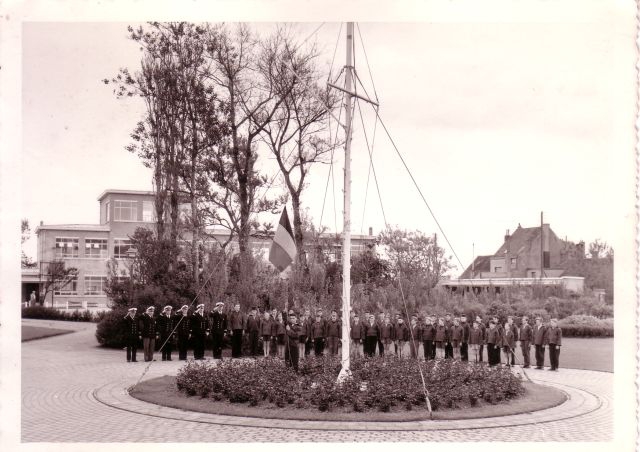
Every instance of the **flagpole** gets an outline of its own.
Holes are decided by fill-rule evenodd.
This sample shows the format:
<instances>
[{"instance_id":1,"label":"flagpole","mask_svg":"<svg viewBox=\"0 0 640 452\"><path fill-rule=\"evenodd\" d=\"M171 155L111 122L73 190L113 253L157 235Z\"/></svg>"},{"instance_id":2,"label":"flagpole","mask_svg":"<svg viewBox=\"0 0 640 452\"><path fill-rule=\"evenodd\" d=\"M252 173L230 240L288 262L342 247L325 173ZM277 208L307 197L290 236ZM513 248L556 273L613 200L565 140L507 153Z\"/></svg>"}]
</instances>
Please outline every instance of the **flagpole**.
<instances>
[{"instance_id":1,"label":"flagpole","mask_svg":"<svg viewBox=\"0 0 640 452\"><path fill-rule=\"evenodd\" d=\"M352 104L352 73L353 65L352 61L353 39L353 22L347 22L346 44L345 89L346 90L345 121L346 135L345 140L344 175L344 214L342 258L343 278L342 332L342 354L341 359L342 367L338 378L338 382L342 381L350 376L350 313L351 309L350 300L351 231L350 213L351 201L351 170L350 166L351 160L352 122L351 114Z\"/></svg>"}]
</instances>

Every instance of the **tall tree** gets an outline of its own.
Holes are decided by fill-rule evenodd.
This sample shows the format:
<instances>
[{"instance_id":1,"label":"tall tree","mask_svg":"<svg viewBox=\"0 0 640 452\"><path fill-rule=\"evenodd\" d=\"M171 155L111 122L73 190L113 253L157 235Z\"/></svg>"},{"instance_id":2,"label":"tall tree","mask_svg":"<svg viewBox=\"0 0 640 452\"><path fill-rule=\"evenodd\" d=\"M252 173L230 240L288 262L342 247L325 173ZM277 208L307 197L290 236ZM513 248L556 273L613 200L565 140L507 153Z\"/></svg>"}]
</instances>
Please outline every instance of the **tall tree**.
<instances>
[{"instance_id":1,"label":"tall tree","mask_svg":"<svg viewBox=\"0 0 640 452\"><path fill-rule=\"evenodd\" d=\"M303 248L303 231L301 213L301 196L306 184L306 178L313 164L326 161L330 148L325 136L328 129L328 118L339 98L318 83L323 78L315 63L318 54L314 45L306 50L292 39L285 29L280 28L263 43L275 60L274 65L261 65L260 70L263 77L276 87L275 94L278 105L272 120L265 125L263 133L264 141L275 158L292 201L294 236L299 258Z\"/></svg>"},{"instance_id":2,"label":"tall tree","mask_svg":"<svg viewBox=\"0 0 640 452\"><path fill-rule=\"evenodd\" d=\"M28 220L23 218L21 221L21 245L24 246L25 242L30 238L31 232ZM26 255L26 254L23 248L21 251L21 268L30 268L35 266L35 264L30 257Z\"/></svg>"}]
</instances>

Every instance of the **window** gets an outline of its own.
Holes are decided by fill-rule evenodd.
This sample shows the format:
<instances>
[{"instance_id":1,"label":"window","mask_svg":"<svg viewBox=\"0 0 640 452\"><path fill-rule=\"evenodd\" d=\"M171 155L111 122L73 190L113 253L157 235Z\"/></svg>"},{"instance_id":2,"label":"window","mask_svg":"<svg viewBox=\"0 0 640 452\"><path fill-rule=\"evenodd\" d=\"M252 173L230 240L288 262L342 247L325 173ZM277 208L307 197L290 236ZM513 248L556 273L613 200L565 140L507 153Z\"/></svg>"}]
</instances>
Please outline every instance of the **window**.
<instances>
[{"instance_id":1,"label":"window","mask_svg":"<svg viewBox=\"0 0 640 452\"><path fill-rule=\"evenodd\" d=\"M531 272L531 277L534 278L536 277L536 272L534 271Z\"/></svg>"},{"instance_id":2,"label":"window","mask_svg":"<svg viewBox=\"0 0 640 452\"><path fill-rule=\"evenodd\" d=\"M517 258L512 258L510 259L511 263L511 268L516 268L517 266Z\"/></svg>"},{"instance_id":3,"label":"window","mask_svg":"<svg viewBox=\"0 0 640 452\"><path fill-rule=\"evenodd\" d=\"M109 222L110 220L110 202L106 202L105 207L106 205L106 222Z\"/></svg>"},{"instance_id":4,"label":"window","mask_svg":"<svg viewBox=\"0 0 640 452\"><path fill-rule=\"evenodd\" d=\"M85 276L85 286L84 295L103 295L105 287L108 279L104 276Z\"/></svg>"},{"instance_id":5,"label":"window","mask_svg":"<svg viewBox=\"0 0 640 452\"><path fill-rule=\"evenodd\" d=\"M154 220L155 214L152 201L143 201L143 216L142 221L147 222L153 222Z\"/></svg>"},{"instance_id":6,"label":"window","mask_svg":"<svg viewBox=\"0 0 640 452\"><path fill-rule=\"evenodd\" d=\"M107 258L107 239L85 239L85 257L90 258Z\"/></svg>"},{"instance_id":7,"label":"window","mask_svg":"<svg viewBox=\"0 0 640 452\"><path fill-rule=\"evenodd\" d=\"M69 258L78 257L79 243L79 238L56 238L55 252L56 258Z\"/></svg>"},{"instance_id":8,"label":"window","mask_svg":"<svg viewBox=\"0 0 640 452\"><path fill-rule=\"evenodd\" d=\"M129 253L128 255L129 250L133 248L132 243L130 239L114 239L114 258L118 259L122 259L129 258Z\"/></svg>"},{"instance_id":9,"label":"window","mask_svg":"<svg viewBox=\"0 0 640 452\"><path fill-rule=\"evenodd\" d=\"M66 279L63 281L56 281L54 285L54 295L77 295L77 277L70 280Z\"/></svg>"},{"instance_id":10,"label":"window","mask_svg":"<svg viewBox=\"0 0 640 452\"><path fill-rule=\"evenodd\" d=\"M114 221L138 221L138 201L120 200L114 200Z\"/></svg>"},{"instance_id":11,"label":"window","mask_svg":"<svg viewBox=\"0 0 640 452\"><path fill-rule=\"evenodd\" d=\"M502 271L502 267L498 266L497 266L495 267L494 268L494 273L497 273Z\"/></svg>"}]
</instances>

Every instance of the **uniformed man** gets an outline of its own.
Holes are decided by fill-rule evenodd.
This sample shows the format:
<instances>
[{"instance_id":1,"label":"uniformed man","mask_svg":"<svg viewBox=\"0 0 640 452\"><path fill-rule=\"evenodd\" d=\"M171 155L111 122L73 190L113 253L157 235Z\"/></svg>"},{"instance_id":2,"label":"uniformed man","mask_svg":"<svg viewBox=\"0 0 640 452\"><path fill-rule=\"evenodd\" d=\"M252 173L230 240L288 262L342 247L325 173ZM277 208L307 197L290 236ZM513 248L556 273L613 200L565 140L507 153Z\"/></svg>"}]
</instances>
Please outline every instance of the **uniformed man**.
<instances>
[{"instance_id":1,"label":"uniformed man","mask_svg":"<svg viewBox=\"0 0 640 452\"><path fill-rule=\"evenodd\" d=\"M257 308L253 307L250 312L249 316L246 321L246 331L249 337L249 345L250 353L252 357L256 357L260 351L258 349L259 343L260 325L261 321L257 313Z\"/></svg>"},{"instance_id":2,"label":"uniformed man","mask_svg":"<svg viewBox=\"0 0 640 452\"><path fill-rule=\"evenodd\" d=\"M453 345L451 341L451 334L449 334L447 340L445 344L445 358L453 358ZM450 333L453 326L453 322L451 314L447 313L444 320L444 325Z\"/></svg>"},{"instance_id":3,"label":"uniformed man","mask_svg":"<svg viewBox=\"0 0 640 452\"><path fill-rule=\"evenodd\" d=\"M554 371L558 371L559 363L559 359L562 335L561 328L557 326L557 319L553 317L550 321L550 325L547 329L547 338L546 342L549 346L550 368L549 370Z\"/></svg>"},{"instance_id":4,"label":"uniformed man","mask_svg":"<svg viewBox=\"0 0 640 452\"><path fill-rule=\"evenodd\" d=\"M224 340L224 336L227 331L227 317L223 310L224 306L224 302L217 302L216 305L215 310L211 312L210 316L211 322L211 330L213 346L213 359L222 359L222 352Z\"/></svg>"},{"instance_id":5,"label":"uniformed man","mask_svg":"<svg viewBox=\"0 0 640 452\"><path fill-rule=\"evenodd\" d=\"M127 315L124 318L126 326L126 336L125 340L126 344L126 354L127 362L137 362L136 357L138 343L142 338L139 332L138 323L138 319L136 316L137 308L133 307L128 309Z\"/></svg>"},{"instance_id":6,"label":"uniformed man","mask_svg":"<svg viewBox=\"0 0 640 452\"><path fill-rule=\"evenodd\" d=\"M326 335L329 352L330 355L338 355L338 346L341 340L342 334L342 324L337 315L337 311L333 310L331 313L331 318L327 322L325 328Z\"/></svg>"},{"instance_id":7,"label":"uniformed man","mask_svg":"<svg viewBox=\"0 0 640 452\"><path fill-rule=\"evenodd\" d=\"M157 323L158 331L160 335L160 344L162 356L162 361L171 361L172 343L173 336L174 318L172 315L172 306L168 305L164 307L164 308L162 313L158 316Z\"/></svg>"},{"instance_id":8,"label":"uniformed man","mask_svg":"<svg viewBox=\"0 0 640 452\"><path fill-rule=\"evenodd\" d=\"M316 317L314 321L311 326L311 334L312 340L314 344L314 350L315 356L322 356L324 351L325 340L326 334L326 323L322 316L322 310L318 309L316 312Z\"/></svg>"},{"instance_id":9,"label":"uniformed man","mask_svg":"<svg viewBox=\"0 0 640 452\"><path fill-rule=\"evenodd\" d=\"M460 324L463 329L463 334L460 349L461 361L468 361L468 347L470 331L471 328L467 321L466 315L462 315L460 318Z\"/></svg>"},{"instance_id":10,"label":"uniformed man","mask_svg":"<svg viewBox=\"0 0 640 452\"><path fill-rule=\"evenodd\" d=\"M536 317L535 321L535 325L533 328L533 342L535 349L536 369L543 369L544 365L545 344L547 343L547 338L546 327L543 325L541 317Z\"/></svg>"},{"instance_id":11,"label":"uniformed man","mask_svg":"<svg viewBox=\"0 0 640 452\"><path fill-rule=\"evenodd\" d=\"M288 321L286 327L286 336L285 359L286 366L292 366L298 372L299 356L298 344L301 327L297 321L297 315L291 312L288 316Z\"/></svg>"},{"instance_id":12,"label":"uniformed man","mask_svg":"<svg viewBox=\"0 0 640 452\"><path fill-rule=\"evenodd\" d=\"M188 305L183 305L175 317L175 322L178 342L179 360L186 360L188 347L191 334L190 318L188 314Z\"/></svg>"},{"instance_id":13,"label":"uniformed man","mask_svg":"<svg viewBox=\"0 0 640 452\"><path fill-rule=\"evenodd\" d=\"M528 317L525 315L522 319L522 324L520 330L520 344L523 357L524 368L530 368L530 347L533 340L533 330L528 321Z\"/></svg>"},{"instance_id":14,"label":"uniformed man","mask_svg":"<svg viewBox=\"0 0 640 452\"><path fill-rule=\"evenodd\" d=\"M240 312L240 304L237 302L234 306L234 310L229 314L228 323L229 334L231 334L232 356L234 358L240 358L242 355L242 338L246 325L246 319L243 313Z\"/></svg>"},{"instance_id":15,"label":"uniformed man","mask_svg":"<svg viewBox=\"0 0 640 452\"><path fill-rule=\"evenodd\" d=\"M208 323L204 315L204 304L199 304L191 318L190 326L191 328L191 335L193 339L194 353L194 359L199 360L204 360L205 339L209 334L209 328Z\"/></svg>"},{"instance_id":16,"label":"uniformed man","mask_svg":"<svg viewBox=\"0 0 640 452\"><path fill-rule=\"evenodd\" d=\"M159 337L156 325L156 320L154 316L155 308L151 305L141 317L139 323L139 328L143 342L144 358L145 362L152 361L155 348L155 341Z\"/></svg>"}]
</instances>

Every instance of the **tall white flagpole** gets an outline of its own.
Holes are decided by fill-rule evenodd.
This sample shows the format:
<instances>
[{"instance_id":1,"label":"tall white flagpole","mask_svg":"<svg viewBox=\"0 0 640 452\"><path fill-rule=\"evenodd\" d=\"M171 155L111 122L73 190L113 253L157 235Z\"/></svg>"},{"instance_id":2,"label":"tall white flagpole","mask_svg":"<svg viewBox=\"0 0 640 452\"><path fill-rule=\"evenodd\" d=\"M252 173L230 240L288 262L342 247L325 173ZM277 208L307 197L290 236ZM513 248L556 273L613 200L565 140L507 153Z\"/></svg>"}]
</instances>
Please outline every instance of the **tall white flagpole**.
<instances>
[{"instance_id":1,"label":"tall white flagpole","mask_svg":"<svg viewBox=\"0 0 640 452\"><path fill-rule=\"evenodd\" d=\"M351 171L350 167L351 159L352 121L351 115L352 107L352 92L353 48L353 22L347 22L346 44L345 89L346 93L345 116L346 135L345 140L344 175L344 210L342 263L343 273L343 294L342 317L342 353L341 357L342 367L337 381L341 381L350 376L350 313L351 309L350 298L351 232L350 228L351 186Z\"/></svg>"}]
</instances>

